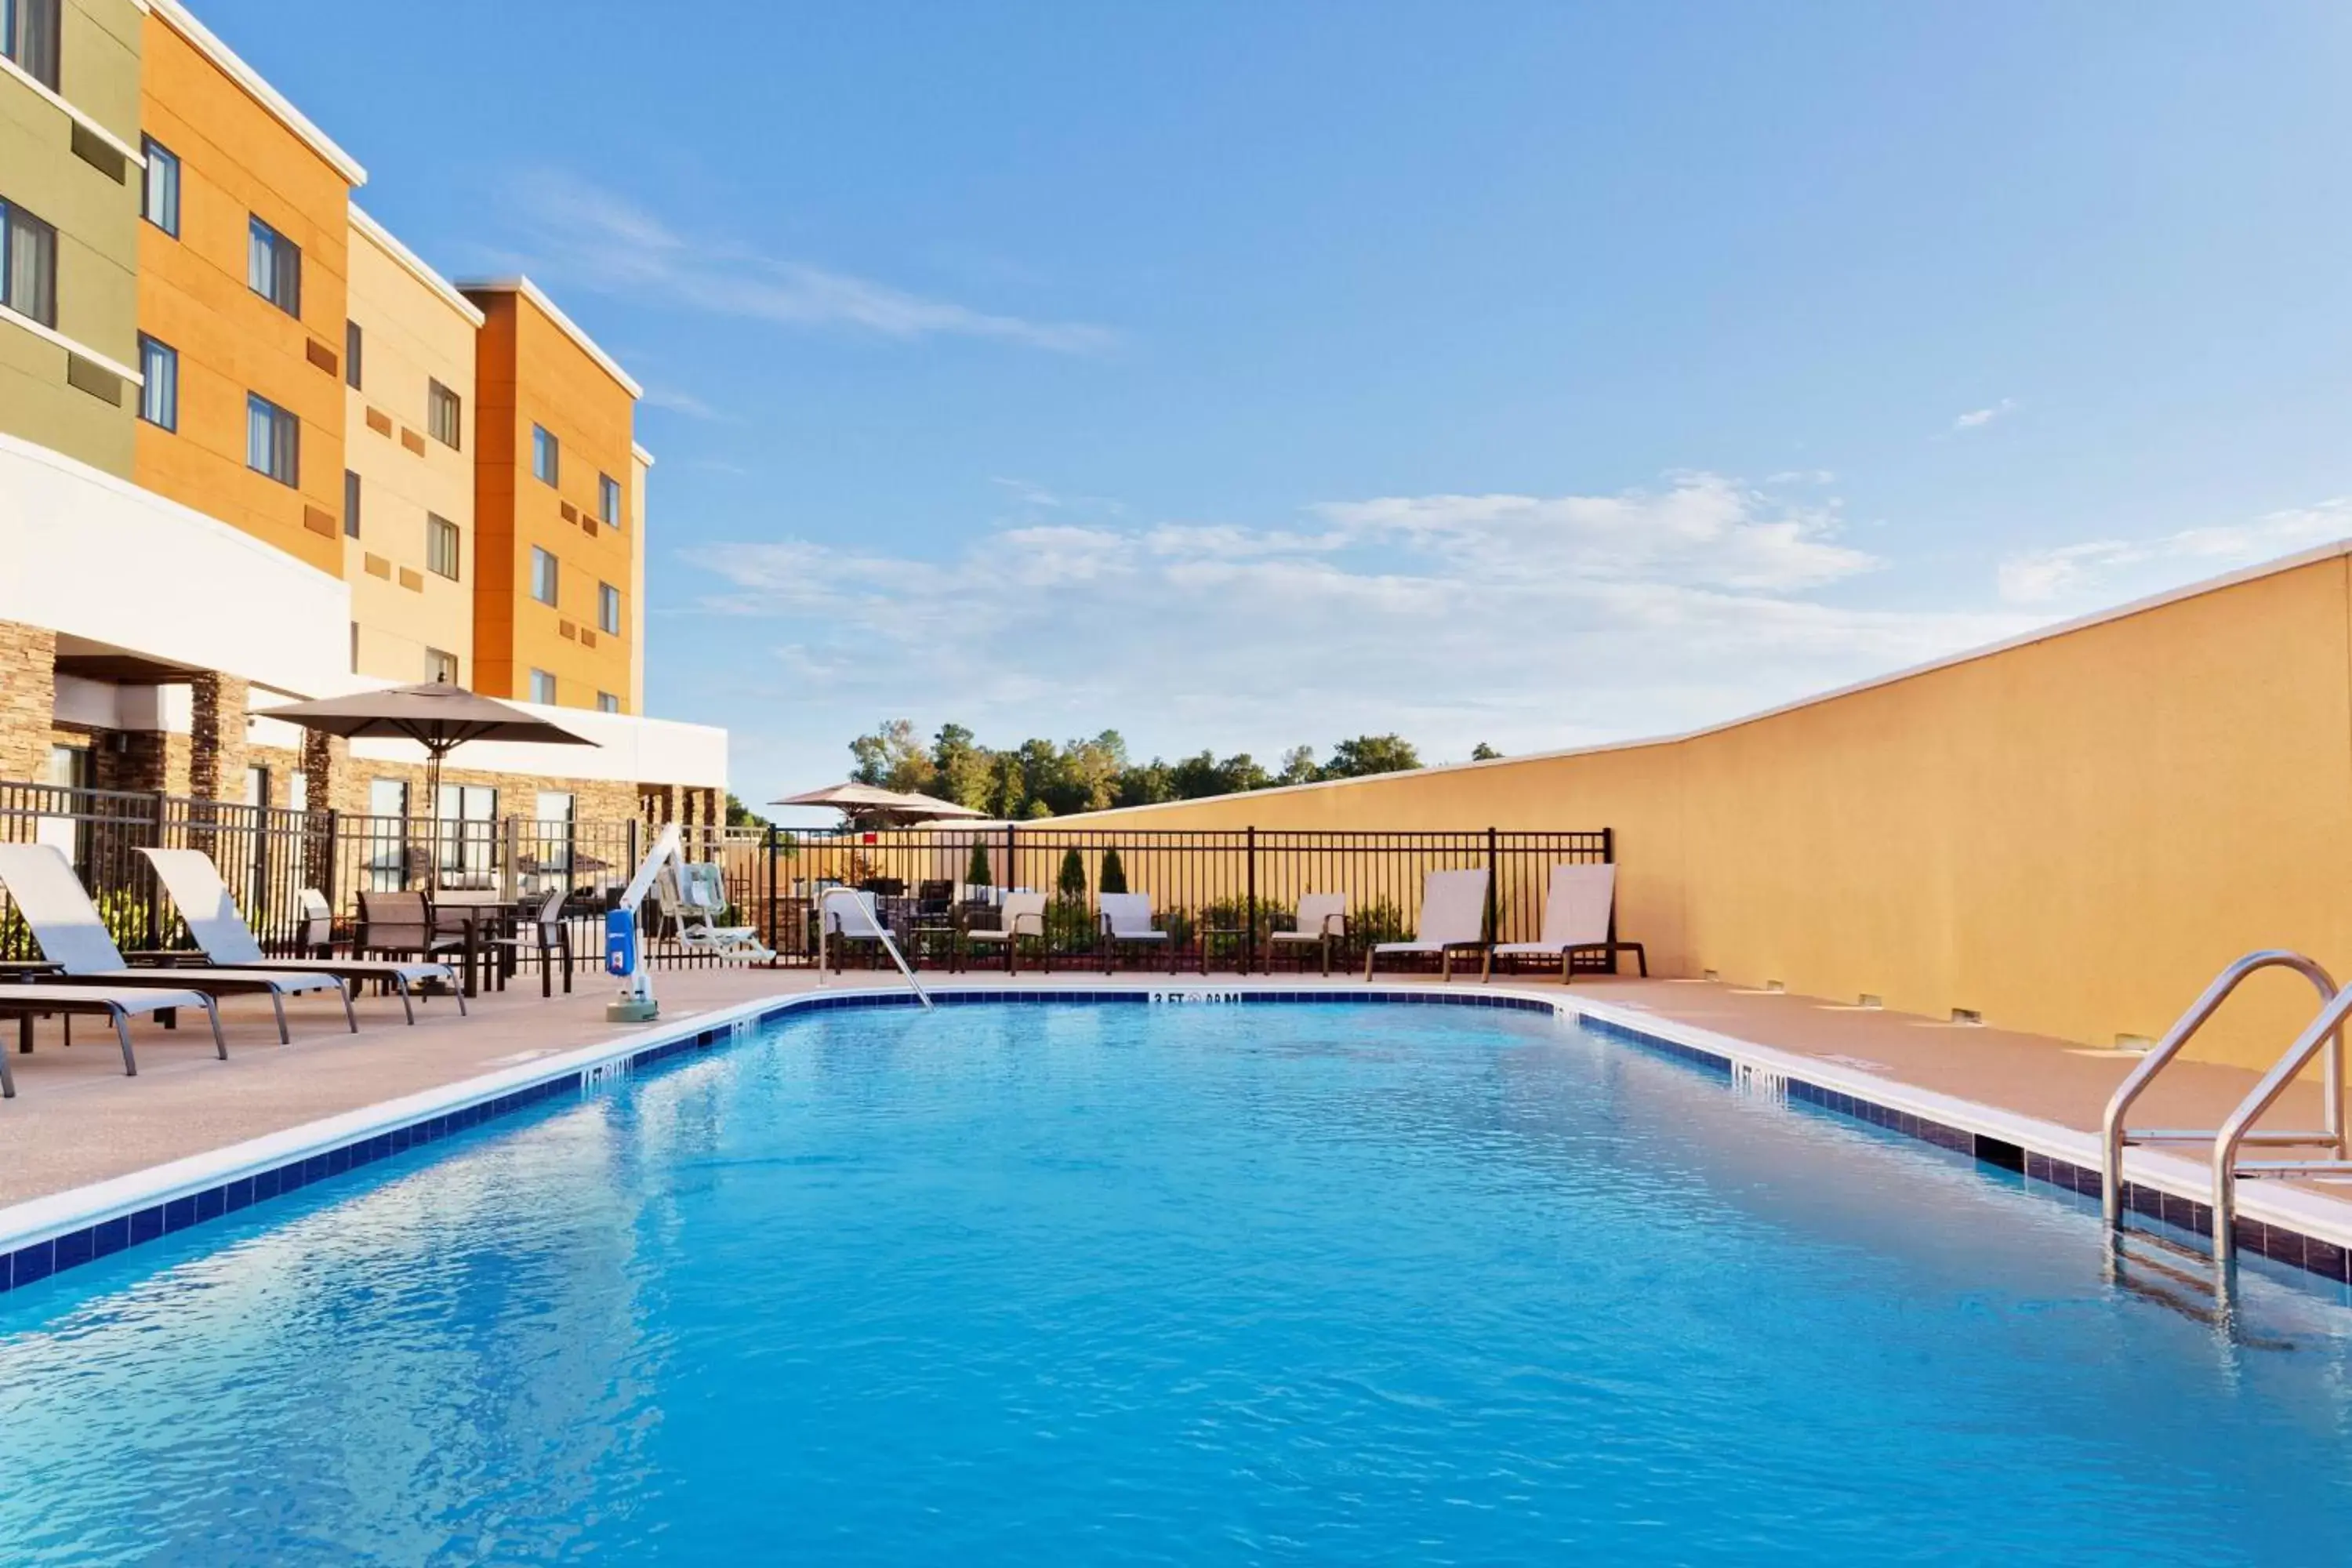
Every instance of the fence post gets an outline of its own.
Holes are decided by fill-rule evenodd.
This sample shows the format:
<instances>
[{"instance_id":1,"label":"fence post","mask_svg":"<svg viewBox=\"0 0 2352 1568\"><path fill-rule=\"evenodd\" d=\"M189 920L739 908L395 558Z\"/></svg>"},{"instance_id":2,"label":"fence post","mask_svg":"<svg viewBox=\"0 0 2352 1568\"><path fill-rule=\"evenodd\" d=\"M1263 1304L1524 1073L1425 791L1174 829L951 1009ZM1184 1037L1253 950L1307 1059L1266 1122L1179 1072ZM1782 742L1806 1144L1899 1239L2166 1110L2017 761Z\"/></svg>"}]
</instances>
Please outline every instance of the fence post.
<instances>
[{"instance_id":1,"label":"fence post","mask_svg":"<svg viewBox=\"0 0 2352 1568\"><path fill-rule=\"evenodd\" d=\"M1246 882L1244 941L1242 948L1241 971L1244 976L1250 973L1256 958L1255 930L1258 905L1257 895L1256 828L1252 825L1245 829L1246 858Z\"/></svg>"},{"instance_id":2,"label":"fence post","mask_svg":"<svg viewBox=\"0 0 2352 1568\"><path fill-rule=\"evenodd\" d=\"M1491 942L1499 939L1497 877L1497 831L1491 825L1486 831L1486 858L1487 879L1485 940Z\"/></svg>"},{"instance_id":3,"label":"fence post","mask_svg":"<svg viewBox=\"0 0 2352 1568\"><path fill-rule=\"evenodd\" d=\"M151 952L161 948L160 893L149 879L149 894L145 900L145 919L144 947ZM163 832L166 809L166 797L163 791L158 789L152 795L152 839L153 847L166 847Z\"/></svg>"},{"instance_id":4,"label":"fence post","mask_svg":"<svg viewBox=\"0 0 2352 1568\"><path fill-rule=\"evenodd\" d=\"M1617 972L1616 944L1617 941L1616 898L1613 893L1622 889L1613 889L1611 900L1607 937L1610 945L1609 966L1612 975ZM1614 852L1613 827L1604 827L1601 832L1604 864L1615 865Z\"/></svg>"},{"instance_id":5,"label":"fence post","mask_svg":"<svg viewBox=\"0 0 2352 1568\"><path fill-rule=\"evenodd\" d=\"M504 862L499 874L499 893L502 901L512 902L520 898L520 817L519 813L510 812L506 816L501 849Z\"/></svg>"},{"instance_id":6,"label":"fence post","mask_svg":"<svg viewBox=\"0 0 2352 1568\"><path fill-rule=\"evenodd\" d=\"M1005 862L1004 879L1001 885L1003 890L1009 891L1020 885L1015 857L1015 827L1008 821L1005 830Z\"/></svg>"},{"instance_id":7,"label":"fence post","mask_svg":"<svg viewBox=\"0 0 2352 1568\"><path fill-rule=\"evenodd\" d=\"M336 871L340 829L339 812L331 806L325 814L326 825L325 843L322 853L323 868L320 878L322 885L320 890L328 905L331 934L337 904Z\"/></svg>"},{"instance_id":8,"label":"fence post","mask_svg":"<svg viewBox=\"0 0 2352 1568\"><path fill-rule=\"evenodd\" d=\"M773 952L781 952L779 910L780 898L779 877L779 848L777 829L772 821L766 825L764 837L766 867L767 927L766 945Z\"/></svg>"}]
</instances>

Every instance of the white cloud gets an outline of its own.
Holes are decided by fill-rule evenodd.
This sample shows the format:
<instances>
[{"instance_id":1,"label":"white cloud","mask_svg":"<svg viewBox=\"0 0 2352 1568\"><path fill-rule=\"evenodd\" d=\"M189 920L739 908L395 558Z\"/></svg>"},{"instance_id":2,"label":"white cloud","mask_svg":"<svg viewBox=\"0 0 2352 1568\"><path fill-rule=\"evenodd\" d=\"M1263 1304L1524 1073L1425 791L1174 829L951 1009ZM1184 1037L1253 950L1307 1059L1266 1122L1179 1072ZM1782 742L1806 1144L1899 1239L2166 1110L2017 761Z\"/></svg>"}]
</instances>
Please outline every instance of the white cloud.
<instances>
[{"instance_id":1,"label":"white cloud","mask_svg":"<svg viewBox=\"0 0 2352 1568\"><path fill-rule=\"evenodd\" d=\"M543 171L514 185L510 207L528 236L516 255L519 262L589 289L638 295L721 316L793 327L854 329L903 341L946 335L991 339L1065 353L1098 353L1118 342L1110 330L1087 323L1043 321L979 310L795 259L771 257L724 237L682 235L636 204L574 175Z\"/></svg>"},{"instance_id":2,"label":"white cloud","mask_svg":"<svg viewBox=\"0 0 2352 1568\"><path fill-rule=\"evenodd\" d=\"M709 422L733 422L731 417L700 398L681 389L657 384L647 384L641 401L646 405L677 413L688 417Z\"/></svg>"},{"instance_id":3,"label":"white cloud","mask_svg":"<svg viewBox=\"0 0 2352 1568\"><path fill-rule=\"evenodd\" d=\"M2055 606L2094 599L2107 602L2154 593L2352 535L2352 498L2336 498L2309 507L2276 511L2245 523L2196 528L2148 540L2099 540L2016 552L1999 563L1998 582L2002 601L2016 605Z\"/></svg>"},{"instance_id":4,"label":"white cloud","mask_svg":"<svg viewBox=\"0 0 2352 1568\"><path fill-rule=\"evenodd\" d=\"M705 613L777 621L773 650L793 694L786 724L812 752L793 764L816 783L838 768L845 739L887 714L961 720L998 741L1118 726L1145 749L1248 748L1261 756L1364 731L1402 731L1433 755L1463 754L1480 739L1518 752L1688 727L2007 635L2031 623L2020 615L1918 614L1835 605L1807 595L1878 567L1875 558L1835 542L1836 518L1713 475L1692 473L1658 489L1608 496L1394 496L1307 508L1303 528L1213 523L1010 525L982 533L949 559L932 560L795 539L699 548L686 558L719 579ZM758 641L740 622L714 633L739 648Z\"/></svg>"},{"instance_id":5,"label":"white cloud","mask_svg":"<svg viewBox=\"0 0 2352 1568\"><path fill-rule=\"evenodd\" d=\"M1964 432L1979 428L2014 411L2017 405L2014 399L2004 397L1994 405L1964 413L1957 416L1952 423L1951 429L1956 432Z\"/></svg>"}]
</instances>

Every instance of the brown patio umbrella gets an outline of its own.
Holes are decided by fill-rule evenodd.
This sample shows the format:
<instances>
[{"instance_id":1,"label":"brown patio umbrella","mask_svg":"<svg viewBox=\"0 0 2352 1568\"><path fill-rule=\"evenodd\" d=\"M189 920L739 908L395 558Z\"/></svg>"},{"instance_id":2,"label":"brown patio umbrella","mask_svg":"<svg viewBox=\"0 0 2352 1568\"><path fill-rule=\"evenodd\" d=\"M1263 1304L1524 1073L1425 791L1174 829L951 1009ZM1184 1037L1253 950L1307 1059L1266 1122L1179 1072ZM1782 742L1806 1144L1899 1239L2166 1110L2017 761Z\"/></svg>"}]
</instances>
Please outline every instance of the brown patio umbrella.
<instances>
[{"instance_id":1,"label":"brown patio umbrella","mask_svg":"<svg viewBox=\"0 0 2352 1568\"><path fill-rule=\"evenodd\" d=\"M520 709L474 693L453 684L436 682L388 688L261 710L262 715L345 738L385 738L412 740L424 747L427 754L427 810L437 817L442 760L457 746L470 741L485 740L551 744L597 745L593 742Z\"/></svg>"},{"instance_id":2,"label":"brown patio umbrella","mask_svg":"<svg viewBox=\"0 0 2352 1568\"><path fill-rule=\"evenodd\" d=\"M950 818L979 818L984 814L947 800L923 795L897 792L856 783L845 783L803 793L769 803L774 805L833 806L856 822L877 825L895 825Z\"/></svg>"}]
</instances>

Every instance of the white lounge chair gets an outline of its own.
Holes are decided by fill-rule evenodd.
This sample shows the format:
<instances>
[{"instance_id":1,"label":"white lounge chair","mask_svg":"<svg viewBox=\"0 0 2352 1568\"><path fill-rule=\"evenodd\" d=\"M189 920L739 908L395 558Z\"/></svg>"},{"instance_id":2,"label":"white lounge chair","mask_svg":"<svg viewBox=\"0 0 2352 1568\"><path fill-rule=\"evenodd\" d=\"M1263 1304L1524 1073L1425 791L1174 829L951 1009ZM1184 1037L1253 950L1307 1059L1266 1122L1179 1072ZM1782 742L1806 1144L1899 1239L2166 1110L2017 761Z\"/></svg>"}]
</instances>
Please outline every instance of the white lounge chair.
<instances>
[{"instance_id":1,"label":"white lounge chair","mask_svg":"<svg viewBox=\"0 0 2352 1568\"><path fill-rule=\"evenodd\" d=\"M1097 896L1097 925L1104 955L1104 973L1112 973L1117 950L1122 945L1165 949L1169 954L1169 973L1175 973L1176 952L1169 932L1153 928L1151 900L1147 893L1104 893Z\"/></svg>"},{"instance_id":2,"label":"white lounge chair","mask_svg":"<svg viewBox=\"0 0 2352 1568\"><path fill-rule=\"evenodd\" d=\"M729 908L722 867L714 862L686 864L679 883L677 941L688 951L734 962L771 962L778 955L760 941L756 926L725 926L718 923Z\"/></svg>"},{"instance_id":3,"label":"white lounge chair","mask_svg":"<svg viewBox=\"0 0 2352 1568\"><path fill-rule=\"evenodd\" d=\"M1020 937L1034 936L1044 952L1044 967L1050 973L1051 952L1045 922L1047 900L1045 894L1025 890L1006 891L999 907L1000 925L994 929L974 928L963 933L966 942L988 945L1002 942L1005 949L1007 973L1017 973L1017 949Z\"/></svg>"},{"instance_id":4,"label":"white lounge chair","mask_svg":"<svg viewBox=\"0 0 2352 1568\"><path fill-rule=\"evenodd\" d=\"M148 858L199 949L212 963L245 969L327 974L346 982L374 981L390 984L400 996L408 1024L416 1021L411 988L415 982L437 980L450 986L463 1016L466 1001L452 967L441 963L304 957L296 959L268 957L243 918L208 856L194 849L142 848L140 852ZM328 937L310 900L318 899L317 910L324 910L324 899L311 889L303 889L304 944L307 950L323 944Z\"/></svg>"},{"instance_id":5,"label":"white lounge chair","mask_svg":"<svg viewBox=\"0 0 2352 1568\"><path fill-rule=\"evenodd\" d=\"M1612 864L1560 864L1553 866L1548 890L1539 941L1496 944L1489 952L1489 973L1493 959L1538 955L1559 960L1562 984L1569 984L1573 955L1583 951L1605 952L1610 973L1616 973L1619 952L1630 950L1638 957L1641 975L1647 977L1646 954L1641 942L1614 940L1611 934L1616 867Z\"/></svg>"},{"instance_id":6,"label":"white lounge chair","mask_svg":"<svg viewBox=\"0 0 2352 1568\"><path fill-rule=\"evenodd\" d=\"M1286 946L1294 947L1320 944L1322 974L1329 975L1332 945L1335 938L1344 942L1347 932L1348 895L1341 893L1302 893L1297 901L1295 930L1268 931L1270 973L1273 955ZM1298 955L1303 969L1304 954Z\"/></svg>"},{"instance_id":7,"label":"white lounge chair","mask_svg":"<svg viewBox=\"0 0 2352 1568\"><path fill-rule=\"evenodd\" d=\"M1429 872L1426 878L1414 941L1376 943L1368 951L1365 981L1372 980L1376 962L1381 955L1439 955L1443 978L1449 983L1454 952L1484 947L1488 873L1484 868Z\"/></svg>"},{"instance_id":8,"label":"white lounge chair","mask_svg":"<svg viewBox=\"0 0 2352 1568\"><path fill-rule=\"evenodd\" d=\"M287 995L332 990L343 1005L352 1032L359 1028L345 983L313 968L299 971L185 967L134 969L127 964L67 859L56 847L37 843L0 844L0 879L33 932L44 956L74 979L98 982L108 987L152 986L218 994L265 991L271 998L281 1044L289 1041L283 1002Z\"/></svg>"},{"instance_id":9,"label":"white lounge chair","mask_svg":"<svg viewBox=\"0 0 2352 1568\"><path fill-rule=\"evenodd\" d=\"M16 1016L20 1023L20 1050L30 1051L32 1025L35 1017L50 1015L104 1014L112 1021L122 1053L126 1076L138 1075L128 1024L130 1017L173 1012L182 1007L201 1007L208 1016L218 1057L225 1060L227 1055L215 1002L212 996L192 990L31 982L0 986L0 1016ZM0 1047L0 1098L16 1098L16 1089L5 1047Z\"/></svg>"}]
</instances>

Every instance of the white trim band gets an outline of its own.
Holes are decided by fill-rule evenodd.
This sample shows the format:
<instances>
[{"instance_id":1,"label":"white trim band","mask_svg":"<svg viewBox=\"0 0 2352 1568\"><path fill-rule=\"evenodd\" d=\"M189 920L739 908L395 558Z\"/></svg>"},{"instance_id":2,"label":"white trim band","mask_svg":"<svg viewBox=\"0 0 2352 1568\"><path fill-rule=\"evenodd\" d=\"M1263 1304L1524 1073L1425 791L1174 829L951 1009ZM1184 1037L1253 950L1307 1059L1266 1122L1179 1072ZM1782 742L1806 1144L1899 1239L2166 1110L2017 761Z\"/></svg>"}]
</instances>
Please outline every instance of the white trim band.
<instances>
[{"instance_id":1,"label":"white trim band","mask_svg":"<svg viewBox=\"0 0 2352 1568\"><path fill-rule=\"evenodd\" d=\"M143 386L143 374L115 360L4 304L0 304L0 320L5 320L83 359L97 364L136 386Z\"/></svg>"},{"instance_id":2,"label":"white trim band","mask_svg":"<svg viewBox=\"0 0 2352 1568\"><path fill-rule=\"evenodd\" d=\"M0 54L0 74L14 78L124 156L135 166L143 170L145 165L143 153L127 143L113 132L22 68L11 58Z\"/></svg>"}]
</instances>

